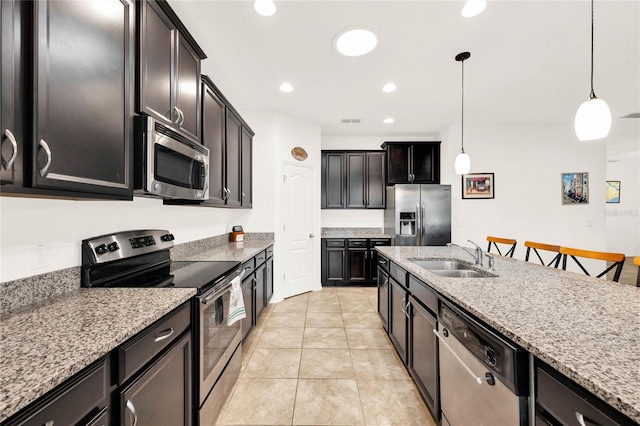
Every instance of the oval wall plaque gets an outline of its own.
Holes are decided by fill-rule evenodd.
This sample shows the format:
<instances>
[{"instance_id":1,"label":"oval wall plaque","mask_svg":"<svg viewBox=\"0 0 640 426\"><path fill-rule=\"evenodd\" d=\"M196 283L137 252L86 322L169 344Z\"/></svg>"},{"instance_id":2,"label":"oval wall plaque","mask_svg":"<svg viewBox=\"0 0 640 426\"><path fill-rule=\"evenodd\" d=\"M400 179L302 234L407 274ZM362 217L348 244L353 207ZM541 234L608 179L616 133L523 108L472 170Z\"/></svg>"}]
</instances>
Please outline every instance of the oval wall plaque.
<instances>
[{"instance_id":1,"label":"oval wall plaque","mask_svg":"<svg viewBox=\"0 0 640 426\"><path fill-rule=\"evenodd\" d=\"M308 155L304 148L300 147L295 147L291 150L291 154L296 160L300 161L304 161L307 157Z\"/></svg>"}]
</instances>

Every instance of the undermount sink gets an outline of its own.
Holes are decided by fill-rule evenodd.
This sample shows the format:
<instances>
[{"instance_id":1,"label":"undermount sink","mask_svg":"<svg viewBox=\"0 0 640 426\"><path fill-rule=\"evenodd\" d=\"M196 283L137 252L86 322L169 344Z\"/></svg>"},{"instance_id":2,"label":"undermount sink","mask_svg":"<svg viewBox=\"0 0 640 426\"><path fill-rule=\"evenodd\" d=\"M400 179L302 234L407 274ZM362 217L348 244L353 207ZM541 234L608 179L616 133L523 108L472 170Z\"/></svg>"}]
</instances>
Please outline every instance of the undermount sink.
<instances>
[{"instance_id":1,"label":"undermount sink","mask_svg":"<svg viewBox=\"0 0 640 426\"><path fill-rule=\"evenodd\" d=\"M481 271L476 270L470 265L463 262L452 260L436 259L426 260L416 259L410 261L434 274L444 277L467 278L490 278L495 277L495 275Z\"/></svg>"}]
</instances>

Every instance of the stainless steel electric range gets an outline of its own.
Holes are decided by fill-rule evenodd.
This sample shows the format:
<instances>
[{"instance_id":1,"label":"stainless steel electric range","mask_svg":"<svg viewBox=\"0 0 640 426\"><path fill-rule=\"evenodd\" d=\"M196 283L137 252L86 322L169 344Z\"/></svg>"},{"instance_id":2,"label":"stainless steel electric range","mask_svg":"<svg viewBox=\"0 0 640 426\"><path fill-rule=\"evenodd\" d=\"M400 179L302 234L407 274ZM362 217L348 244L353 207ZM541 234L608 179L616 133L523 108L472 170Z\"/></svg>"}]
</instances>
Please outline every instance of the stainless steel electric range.
<instances>
[{"instance_id":1,"label":"stainless steel electric range","mask_svg":"<svg viewBox=\"0 0 640 426\"><path fill-rule=\"evenodd\" d=\"M197 288L197 294L192 303L192 318L195 353L193 377L198 379L194 387L194 417L200 425L213 424L224 400L239 375L242 355L242 339L241 320L227 326L231 285L231 281L240 274L240 262L230 261L171 261L170 250L173 246L174 236L167 230L135 230L99 236L82 240L82 287L114 287Z\"/></svg>"}]
</instances>

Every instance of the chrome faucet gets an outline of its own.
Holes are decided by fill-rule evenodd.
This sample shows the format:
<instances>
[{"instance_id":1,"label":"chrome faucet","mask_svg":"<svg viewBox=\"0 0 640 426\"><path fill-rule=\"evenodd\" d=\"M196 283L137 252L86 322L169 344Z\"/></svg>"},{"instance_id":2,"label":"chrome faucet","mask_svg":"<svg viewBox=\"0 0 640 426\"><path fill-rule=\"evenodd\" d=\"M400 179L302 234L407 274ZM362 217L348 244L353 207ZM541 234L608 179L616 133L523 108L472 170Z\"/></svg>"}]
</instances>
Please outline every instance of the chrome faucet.
<instances>
[{"instance_id":1,"label":"chrome faucet","mask_svg":"<svg viewBox=\"0 0 640 426\"><path fill-rule=\"evenodd\" d=\"M484 266L483 262L484 254L480 246L470 240L467 241L469 242L475 246L475 261L476 265Z\"/></svg>"},{"instance_id":2,"label":"chrome faucet","mask_svg":"<svg viewBox=\"0 0 640 426\"><path fill-rule=\"evenodd\" d=\"M474 257L475 263L477 265L482 265L482 256L478 254L479 247L476 245L475 253L474 253L470 251L466 248L456 244L452 243L447 243L447 247L456 247L462 249L473 257ZM480 248L480 252L481 254L481 250Z\"/></svg>"},{"instance_id":3,"label":"chrome faucet","mask_svg":"<svg viewBox=\"0 0 640 426\"><path fill-rule=\"evenodd\" d=\"M488 259L488 269L491 271L495 271L495 259L493 255L489 253L485 253L485 257L486 255Z\"/></svg>"}]
</instances>

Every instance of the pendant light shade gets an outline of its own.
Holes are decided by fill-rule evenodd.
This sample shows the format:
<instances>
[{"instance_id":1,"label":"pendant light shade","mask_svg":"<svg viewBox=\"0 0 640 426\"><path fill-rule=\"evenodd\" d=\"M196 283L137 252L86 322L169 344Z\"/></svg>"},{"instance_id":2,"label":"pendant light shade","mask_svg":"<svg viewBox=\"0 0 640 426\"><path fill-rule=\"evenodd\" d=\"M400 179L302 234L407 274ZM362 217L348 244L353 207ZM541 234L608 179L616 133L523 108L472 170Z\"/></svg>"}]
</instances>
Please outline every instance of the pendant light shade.
<instances>
[{"instance_id":1,"label":"pendant light shade","mask_svg":"<svg viewBox=\"0 0 640 426\"><path fill-rule=\"evenodd\" d=\"M587 141L599 139L606 137L609 133L611 127L612 119L610 109L605 101L596 97L593 86L594 65L594 1L591 0L591 90L589 99L581 104L577 111L574 123L574 127L577 138L581 141Z\"/></svg>"},{"instance_id":2,"label":"pendant light shade","mask_svg":"<svg viewBox=\"0 0 640 426\"><path fill-rule=\"evenodd\" d=\"M464 61L470 57L470 52L463 52L455 56L455 60L461 62L462 66L462 86L461 94L462 92L461 105L461 153L457 155L454 165L455 173L460 175L469 173L471 166L471 160L468 154L465 153L464 148Z\"/></svg>"}]
</instances>

